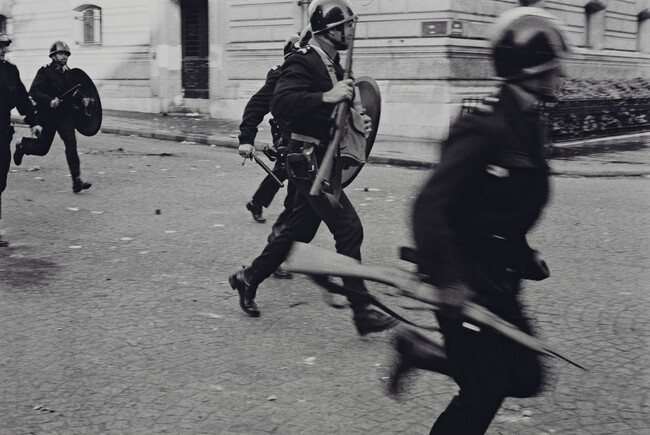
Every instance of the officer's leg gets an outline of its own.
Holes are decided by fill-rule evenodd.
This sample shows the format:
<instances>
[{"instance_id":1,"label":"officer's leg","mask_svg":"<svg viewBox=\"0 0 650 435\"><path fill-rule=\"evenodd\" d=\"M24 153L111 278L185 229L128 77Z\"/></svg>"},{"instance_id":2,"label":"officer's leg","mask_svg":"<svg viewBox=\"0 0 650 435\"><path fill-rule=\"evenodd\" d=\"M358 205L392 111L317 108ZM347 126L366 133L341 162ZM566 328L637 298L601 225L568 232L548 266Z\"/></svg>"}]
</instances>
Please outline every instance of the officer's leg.
<instances>
[{"instance_id":1,"label":"officer's leg","mask_svg":"<svg viewBox=\"0 0 650 435\"><path fill-rule=\"evenodd\" d=\"M328 227L334 238L336 251L342 255L361 260L360 250L363 239L363 228L357 213L345 193L341 192L339 199L340 207L332 205L330 201L323 195L317 196L305 195L312 208ZM386 330L396 326L397 322L391 317L386 316L370 307L363 295L368 293L363 280L354 278L343 278L344 287L355 292L346 296L354 313L353 320L360 335Z\"/></svg>"},{"instance_id":2,"label":"officer's leg","mask_svg":"<svg viewBox=\"0 0 650 435\"><path fill-rule=\"evenodd\" d=\"M59 135L63 142L64 142L66 158L71 175L73 179L80 176L80 162L77 150L77 143L74 124L71 120L66 120L61 122L57 129Z\"/></svg>"},{"instance_id":3,"label":"officer's leg","mask_svg":"<svg viewBox=\"0 0 650 435\"><path fill-rule=\"evenodd\" d=\"M11 150L10 146L12 137L11 131L7 129L7 130L0 128L0 220L2 217L2 194L6 188L7 182L7 178L10 166L11 158ZM2 239L0 234L0 247L7 247L8 243Z\"/></svg>"},{"instance_id":4,"label":"officer's leg","mask_svg":"<svg viewBox=\"0 0 650 435\"><path fill-rule=\"evenodd\" d=\"M444 337L445 347L451 373L460 388L460 392L439 417L431 430L431 434L485 433L505 397L530 397L538 391L541 383L542 375L539 359L534 352L495 333L483 331L477 332L463 327L461 322L438 315L438 320ZM526 332L530 330L517 302L513 299L497 313Z\"/></svg>"},{"instance_id":5,"label":"officer's leg","mask_svg":"<svg viewBox=\"0 0 650 435\"><path fill-rule=\"evenodd\" d=\"M432 428L429 434L483 434L487 429L505 397L504 385L508 380L498 354L499 350L494 347L493 335L489 333L477 332L464 328L460 322L451 320L438 316L445 343L445 351L447 355L451 372L460 389L458 394L438 418Z\"/></svg>"},{"instance_id":6,"label":"officer's leg","mask_svg":"<svg viewBox=\"0 0 650 435\"><path fill-rule=\"evenodd\" d=\"M293 208L296 192L296 188L293 182L287 182L286 186L287 190L283 205L284 205L284 209L277 218L273 225L272 230L267 239L268 243L279 234L282 229L288 222L290 218Z\"/></svg>"},{"instance_id":7,"label":"officer's leg","mask_svg":"<svg viewBox=\"0 0 650 435\"><path fill-rule=\"evenodd\" d=\"M295 241L308 243L314 238L320 225L321 220L311 207L305 196L302 192L298 191L295 196L294 205L287 224L283 227L278 235L266 246L261 255L256 258L252 263L252 267L257 273L259 282L271 275L285 260L292 246Z\"/></svg>"},{"instance_id":8,"label":"officer's leg","mask_svg":"<svg viewBox=\"0 0 650 435\"><path fill-rule=\"evenodd\" d=\"M72 118L62 121L57 130L65 146L65 153L70 173L72 178L73 190L74 193L78 193L91 187L92 183L84 182L80 177L80 161L77 149L77 143L74 124Z\"/></svg>"},{"instance_id":9,"label":"officer's leg","mask_svg":"<svg viewBox=\"0 0 650 435\"><path fill-rule=\"evenodd\" d=\"M302 194L298 193L296 197L289 222L272 241L268 243L261 254L254 260L250 266L231 275L229 281L231 287L239 292L239 300L241 309L251 316L258 317L260 313L255 300L257 289L260 283L274 272L285 260L292 246L294 241L310 242L316 233L320 224L320 220L310 207Z\"/></svg>"},{"instance_id":10,"label":"officer's leg","mask_svg":"<svg viewBox=\"0 0 650 435\"><path fill-rule=\"evenodd\" d=\"M3 129L0 128L0 196L6 188L7 182L7 178L10 166L11 158L11 150L10 146L12 137L13 135Z\"/></svg>"},{"instance_id":11,"label":"officer's leg","mask_svg":"<svg viewBox=\"0 0 650 435\"><path fill-rule=\"evenodd\" d=\"M53 142L56 131L56 126L49 124L44 124L42 130L42 131L37 140L21 140L16 146L16 150L14 156L14 160L17 165L20 165L22 161L23 155L30 155L45 156L49 151Z\"/></svg>"}]
</instances>

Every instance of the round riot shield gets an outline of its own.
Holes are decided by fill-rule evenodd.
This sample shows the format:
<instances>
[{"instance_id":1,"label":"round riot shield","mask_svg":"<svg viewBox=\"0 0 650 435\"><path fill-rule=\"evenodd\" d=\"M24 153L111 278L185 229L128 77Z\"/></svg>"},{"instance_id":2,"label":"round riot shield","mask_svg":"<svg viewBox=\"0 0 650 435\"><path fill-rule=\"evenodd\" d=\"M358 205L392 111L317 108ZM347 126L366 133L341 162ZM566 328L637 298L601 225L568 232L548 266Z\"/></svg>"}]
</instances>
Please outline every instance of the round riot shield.
<instances>
[{"instance_id":1,"label":"round riot shield","mask_svg":"<svg viewBox=\"0 0 650 435\"><path fill-rule=\"evenodd\" d=\"M380 120L381 108L381 97L379 88L376 82L373 78L366 76L355 79L356 92L359 93L363 108L372 121L372 131L366 139L366 160L369 156L375 141ZM347 187L356 177L363 167L363 164L355 166L343 167L341 180L343 187Z\"/></svg>"},{"instance_id":2,"label":"round riot shield","mask_svg":"<svg viewBox=\"0 0 650 435\"><path fill-rule=\"evenodd\" d=\"M76 130L81 134L87 136L93 136L100 130L102 121L102 108L100 96L93 82L83 70L75 68L70 71L71 80L77 87L72 92L71 98L73 99L73 117Z\"/></svg>"}]
</instances>

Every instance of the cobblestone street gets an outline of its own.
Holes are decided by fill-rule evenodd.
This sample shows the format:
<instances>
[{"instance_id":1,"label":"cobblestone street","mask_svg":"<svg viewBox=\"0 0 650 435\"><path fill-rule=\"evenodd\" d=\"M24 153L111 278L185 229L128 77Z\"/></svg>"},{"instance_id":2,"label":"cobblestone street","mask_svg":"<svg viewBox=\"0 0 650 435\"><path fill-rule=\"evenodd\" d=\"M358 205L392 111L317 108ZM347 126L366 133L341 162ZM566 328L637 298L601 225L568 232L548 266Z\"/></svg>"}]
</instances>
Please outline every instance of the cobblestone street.
<instances>
[{"instance_id":1,"label":"cobblestone street","mask_svg":"<svg viewBox=\"0 0 650 435\"><path fill-rule=\"evenodd\" d=\"M419 373L412 378L410 391L398 402L385 394L391 358L392 331L360 338L352 325L350 309L337 310L325 305L322 291L305 276L283 281L269 277L258 290L261 318L249 318L239 309L237 294L228 286L227 276L260 253L273 221L281 210L283 189L266 212L267 224L255 224L244 205L263 177L262 170L230 149L100 133L97 137L80 139L82 177L93 183L92 189L74 196L59 138L47 157L27 156L20 167L13 166L3 198L2 236L11 246L0 250L0 434L425 434L455 393L455 383L439 374ZM650 427L650 179L646 176L573 176L570 171L554 177L551 204L531 238L530 245L539 249L551 268L551 279L526 286L523 297L542 339L589 369L585 372L558 360L544 359L550 369L545 392L530 400L508 399L487 433L492 434L649 434ZM410 244L408 216L413 195L428 174L427 170L369 164L347 190L365 226L364 263L400 266L397 247ZM377 285L370 290L410 319L433 322L431 314L400 309L414 302L386 295L391 290ZM597 172L607 163L581 158L579 170ZM314 244L333 250L331 235L322 227Z\"/></svg>"}]
</instances>

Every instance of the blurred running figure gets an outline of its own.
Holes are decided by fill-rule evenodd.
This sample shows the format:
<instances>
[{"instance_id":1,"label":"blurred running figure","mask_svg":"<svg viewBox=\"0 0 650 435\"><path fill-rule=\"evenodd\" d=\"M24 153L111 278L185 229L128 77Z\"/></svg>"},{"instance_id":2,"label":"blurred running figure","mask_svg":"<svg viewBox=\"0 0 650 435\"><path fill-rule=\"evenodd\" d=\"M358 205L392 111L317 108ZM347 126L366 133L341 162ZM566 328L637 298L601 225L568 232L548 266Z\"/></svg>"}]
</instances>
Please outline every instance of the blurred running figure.
<instances>
[{"instance_id":1,"label":"blurred running figure","mask_svg":"<svg viewBox=\"0 0 650 435\"><path fill-rule=\"evenodd\" d=\"M10 145L13 137L14 131L10 116L11 110L15 107L24 118L26 123L31 126L32 134L39 136L41 128L37 123L35 112L25 87L21 80L18 68L9 62L5 58L12 40L5 34L0 34L0 220L2 216L2 195L7 185L7 178L11 161L11 149ZM5 247L9 244L0 236L0 247Z\"/></svg>"},{"instance_id":2,"label":"blurred running figure","mask_svg":"<svg viewBox=\"0 0 650 435\"><path fill-rule=\"evenodd\" d=\"M545 131L535 109L538 101L551 99L564 72L562 59L570 50L560 24L553 16L539 8L523 7L507 11L497 20L493 44L493 55L497 74L505 80L497 96L461 116L453 126L443 148L441 162L416 199L413 212L413 229L416 245L421 257L420 271L443 291L456 292L485 306L496 314L530 334L531 328L518 299L522 279L542 280L549 276L548 268L526 241L526 234L538 219L549 197L549 171L544 156ZM484 434L506 397L531 397L540 391L543 375L538 354L488 330L475 331L464 327L461 320L449 316L437 315L444 341L444 349L422 335L410 332L397 336L399 359L392 377L391 388L396 391L405 372L413 368L431 370L451 375L461 389L433 426L430 434Z\"/></svg>"}]
</instances>

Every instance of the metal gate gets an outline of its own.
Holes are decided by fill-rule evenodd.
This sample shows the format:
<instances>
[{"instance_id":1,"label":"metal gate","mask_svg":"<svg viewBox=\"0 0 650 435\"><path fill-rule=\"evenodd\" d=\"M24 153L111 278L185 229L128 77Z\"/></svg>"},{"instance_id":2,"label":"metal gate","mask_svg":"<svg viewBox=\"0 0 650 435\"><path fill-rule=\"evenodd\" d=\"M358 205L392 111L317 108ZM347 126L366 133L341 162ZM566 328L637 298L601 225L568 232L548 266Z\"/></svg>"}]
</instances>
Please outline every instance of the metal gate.
<instances>
[{"instance_id":1,"label":"metal gate","mask_svg":"<svg viewBox=\"0 0 650 435\"><path fill-rule=\"evenodd\" d=\"M207 0L182 0L181 6L182 60L182 83L185 98L209 98L209 62L208 57L209 53L208 32L208 9Z\"/></svg>"}]
</instances>

